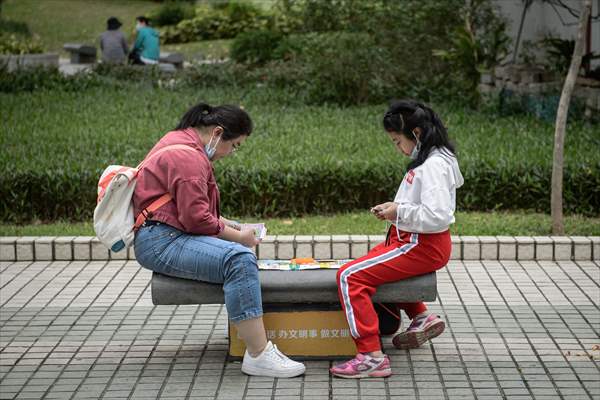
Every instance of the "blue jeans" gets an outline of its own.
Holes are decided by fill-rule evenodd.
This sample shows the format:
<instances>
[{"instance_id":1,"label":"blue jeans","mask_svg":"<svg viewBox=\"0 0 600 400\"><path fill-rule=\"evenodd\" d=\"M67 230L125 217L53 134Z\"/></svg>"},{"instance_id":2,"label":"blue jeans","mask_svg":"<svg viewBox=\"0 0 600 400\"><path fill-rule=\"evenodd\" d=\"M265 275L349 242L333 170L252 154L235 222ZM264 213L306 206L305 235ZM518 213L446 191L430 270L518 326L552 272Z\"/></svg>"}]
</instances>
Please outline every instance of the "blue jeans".
<instances>
[{"instance_id":1,"label":"blue jeans","mask_svg":"<svg viewBox=\"0 0 600 400\"><path fill-rule=\"evenodd\" d=\"M230 320L236 322L259 317L263 315L260 285L256 258L252 251L240 244L223 240L215 237L194 235L187 234L166 224L160 223L142 227L137 231L134 242L136 258L141 265L149 270L170 276L207 282L223 284L225 303Z\"/></svg>"}]
</instances>

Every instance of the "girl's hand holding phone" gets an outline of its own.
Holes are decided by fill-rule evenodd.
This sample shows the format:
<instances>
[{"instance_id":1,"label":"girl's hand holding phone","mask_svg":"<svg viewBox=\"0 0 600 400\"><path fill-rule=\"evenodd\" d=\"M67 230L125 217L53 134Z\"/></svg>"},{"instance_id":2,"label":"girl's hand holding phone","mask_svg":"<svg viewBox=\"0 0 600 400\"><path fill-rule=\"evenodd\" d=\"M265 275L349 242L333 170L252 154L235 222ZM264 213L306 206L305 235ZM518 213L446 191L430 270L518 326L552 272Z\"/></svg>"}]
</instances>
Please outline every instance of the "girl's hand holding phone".
<instances>
[{"instance_id":1,"label":"girl's hand holding phone","mask_svg":"<svg viewBox=\"0 0 600 400\"><path fill-rule=\"evenodd\" d=\"M382 220L386 220L395 221L397 214L397 208L398 204L391 202L387 202L373 207L372 206L371 211L378 219Z\"/></svg>"},{"instance_id":2,"label":"girl's hand holding phone","mask_svg":"<svg viewBox=\"0 0 600 400\"><path fill-rule=\"evenodd\" d=\"M398 205L399 204L391 202L382 212L379 213L382 218L383 219L395 222L397 218L397 211Z\"/></svg>"},{"instance_id":3,"label":"girl's hand holding phone","mask_svg":"<svg viewBox=\"0 0 600 400\"><path fill-rule=\"evenodd\" d=\"M370 210L378 219L383 220L387 219L386 216L386 211L388 208L392 208L395 210L397 206L397 204L392 202L385 202L387 203L380 204L373 207ZM394 215L394 221L395 219L395 213Z\"/></svg>"},{"instance_id":4,"label":"girl's hand holding phone","mask_svg":"<svg viewBox=\"0 0 600 400\"><path fill-rule=\"evenodd\" d=\"M383 217L381 216L381 212L384 210L379 206L375 206L370 209L370 212L376 217L381 220L383 220Z\"/></svg>"}]
</instances>

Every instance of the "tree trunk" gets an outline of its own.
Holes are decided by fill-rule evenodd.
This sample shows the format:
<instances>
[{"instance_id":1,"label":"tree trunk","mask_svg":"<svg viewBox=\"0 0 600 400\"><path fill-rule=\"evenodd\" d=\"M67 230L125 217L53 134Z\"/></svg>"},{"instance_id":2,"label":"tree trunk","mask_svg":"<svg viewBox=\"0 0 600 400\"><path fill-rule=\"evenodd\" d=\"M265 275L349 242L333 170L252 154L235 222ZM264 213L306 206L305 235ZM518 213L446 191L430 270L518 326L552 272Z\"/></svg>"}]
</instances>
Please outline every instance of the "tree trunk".
<instances>
[{"instance_id":1,"label":"tree trunk","mask_svg":"<svg viewBox=\"0 0 600 400\"><path fill-rule=\"evenodd\" d=\"M591 0L584 0L579 20L577 37L569 70L564 83L557 112L555 128L553 161L552 176L551 201L552 233L555 235L564 235L563 208L563 200L562 196L563 188L563 165L564 143L567 119L571 96L575 85L577 76L581 65L582 55L585 42L585 33L588 17L591 12Z\"/></svg>"}]
</instances>

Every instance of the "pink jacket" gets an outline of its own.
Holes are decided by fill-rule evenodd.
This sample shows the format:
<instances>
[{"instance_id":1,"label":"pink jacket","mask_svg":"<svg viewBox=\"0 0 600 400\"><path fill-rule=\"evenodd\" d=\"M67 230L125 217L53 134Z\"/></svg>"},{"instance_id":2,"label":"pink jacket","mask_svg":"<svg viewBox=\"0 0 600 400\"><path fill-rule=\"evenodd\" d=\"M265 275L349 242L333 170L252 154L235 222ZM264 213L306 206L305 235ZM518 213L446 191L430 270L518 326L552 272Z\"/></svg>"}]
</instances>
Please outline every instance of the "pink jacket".
<instances>
[{"instance_id":1,"label":"pink jacket","mask_svg":"<svg viewBox=\"0 0 600 400\"><path fill-rule=\"evenodd\" d=\"M205 153L203 145L195 131L191 129L168 132L151 150L149 154L165 146L176 144L182 144L190 146L198 150L197 152L178 149L168 150L148 161L139 173L133 197L135 218L146 207L168 191L173 199L154 212L149 219L162 222L172 226L184 232L191 234L216 236L224 229L224 224L219 220L220 214L219 208L220 198L219 190L214 175L212 164Z\"/></svg>"}]
</instances>

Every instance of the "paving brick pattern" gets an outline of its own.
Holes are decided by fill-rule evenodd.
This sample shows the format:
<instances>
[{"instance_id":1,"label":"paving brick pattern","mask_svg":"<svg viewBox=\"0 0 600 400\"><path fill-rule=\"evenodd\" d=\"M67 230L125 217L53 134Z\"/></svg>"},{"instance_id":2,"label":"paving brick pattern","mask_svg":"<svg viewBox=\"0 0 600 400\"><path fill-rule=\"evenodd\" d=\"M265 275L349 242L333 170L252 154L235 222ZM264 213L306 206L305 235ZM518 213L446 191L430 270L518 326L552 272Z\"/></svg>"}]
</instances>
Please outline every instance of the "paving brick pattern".
<instances>
[{"instance_id":1,"label":"paving brick pattern","mask_svg":"<svg viewBox=\"0 0 600 400\"><path fill-rule=\"evenodd\" d=\"M417 350L401 351L393 349L388 337L384 341L395 374L388 379L355 381L331 378L328 373L329 361L308 361L306 376L292 379L249 378L240 372L240 364L227 360L226 313L223 306L152 306L149 289L150 273L133 261L84 261L0 262L0 399L270 399L274 400L311 399L540 399L600 399L600 264L596 261L453 261L438 274L439 300L430 306L447 320L447 331L439 338Z\"/></svg>"},{"instance_id":2,"label":"paving brick pattern","mask_svg":"<svg viewBox=\"0 0 600 400\"><path fill-rule=\"evenodd\" d=\"M452 236L452 247L451 260L516 260L523 261L538 260L561 261L587 261L600 259L600 236L579 236L561 237L539 236L534 237L524 236ZM118 253L108 250L97 238L88 236L72 237L13 237L5 236L0 238L0 261L115 260L136 260L133 246ZM355 258L364 254L371 248L385 240L384 235L277 235L266 237L254 250L260 259L288 259L296 257L313 257L317 259L340 259Z\"/></svg>"}]
</instances>

